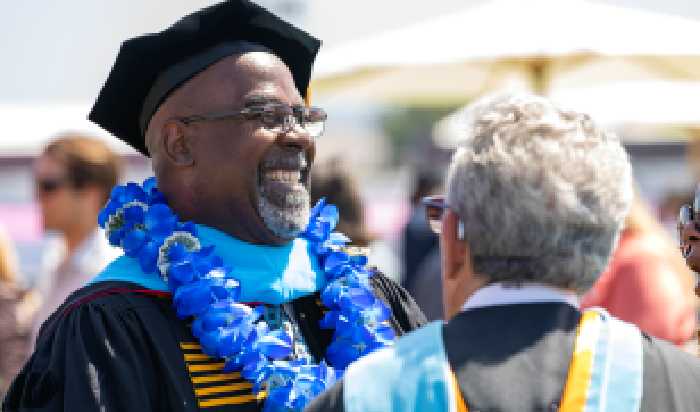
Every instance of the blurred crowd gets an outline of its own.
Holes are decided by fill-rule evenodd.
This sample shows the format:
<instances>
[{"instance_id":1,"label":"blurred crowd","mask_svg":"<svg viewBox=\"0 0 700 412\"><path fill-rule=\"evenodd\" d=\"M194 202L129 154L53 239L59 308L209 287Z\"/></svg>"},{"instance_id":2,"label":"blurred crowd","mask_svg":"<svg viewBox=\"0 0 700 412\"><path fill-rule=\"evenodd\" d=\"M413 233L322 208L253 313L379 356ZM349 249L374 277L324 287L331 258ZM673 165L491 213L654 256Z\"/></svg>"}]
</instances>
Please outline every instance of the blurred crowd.
<instances>
[{"instance_id":1,"label":"blurred crowd","mask_svg":"<svg viewBox=\"0 0 700 412\"><path fill-rule=\"evenodd\" d=\"M4 391L30 351L41 324L72 292L85 284L121 252L108 244L103 231L96 226L97 215L113 186L118 182L122 168L120 159L99 140L84 135L61 135L50 142L34 164L35 195L40 208L43 227L47 234L57 234L44 247L40 274L31 290L24 290L18 278L20 270L13 243L6 233L0 231L0 347L0 389ZM685 264L674 236L660 223L659 219L640 197L636 196L617 248L607 268L594 285L582 298L582 307L604 307L619 318L634 323L647 333L693 351L697 350L696 322L698 310L696 297L692 292L697 277ZM380 238L368 228L366 218L367 202L356 179L339 157L314 166L311 193L313 203L324 196L328 202L338 206L341 214L338 230L353 239L353 245L368 250L370 263L397 280L406 288L430 320L444 319L441 284L441 264L438 240L425 219L425 206L420 200L426 196L440 194L443 190L443 170L416 170L412 182L411 197L405 201L410 205L410 212L397 242ZM678 209L692 194L678 194L658 211L668 214L667 209Z\"/></svg>"},{"instance_id":2,"label":"blurred crowd","mask_svg":"<svg viewBox=\"0 0 700 412\"><path fill-rule=\"evenodd\" d=\"M111 189L120 180L121 160L100 141L84 135L61 135L52 140L34 163L35 196L40 208L44 232L55 235L42 252L42 271L31 289L25 290L18 278L20 270L12 240L5 232L0 232L0 348L0 390L4 391L25 360L41 325L70 293L87 283L121 252L108 244L103 231L96 226L97 216ZM685 264L676 239L660 222L658 217L640 197L636 196L617 247L607 268L590 290L581 298L582 308L602 306L618 318L634 323L646 333L671 342L692 352L697 352L696 320L698 311L697 300L693 292L696 276ZM311 191L313 203L324 196L328 202L338 206L341 214L338 230L353 239L353 245L368 250L370 263L397 280L406 288L430 320L444 319L441 284L441 264L438 240L425 218L426 208L420 199L443 192L443 170L417 170L412 180L413 186L409 200L410 212L397 242L380 238L368 228L366 218L367 202L356 179L339 157L314 166ZM668 214L667 209L678 209L692 194L678 194L659 211Z\"/></svg>"},{"instance_id":3,"label":"blurred crowd","mask_svg":"<svg viewBox=\"0 0 700 412\"><path fill-rule=\"evenodd\" d=\"M0 220L0 396L4 410L69 410L80 404L91 410L148 408L194 410L213 406L313 412L355 410L539 410L690 411L698 409L700 373L700 181L694 194L676 187L649 199L642 190L653 170L639 176L629 145L586 114L569 110L550 99L561 63L574 67L594 56L613 68L581 70L623 72L606 59L610 50L585 47L562 35L565 53L484 55L456 53L454 45L434 48L445 56L415 66L430 71L446 59L461 64L488 63L486 80L474 81L470 104L460 109L411 107L383 126L388 154L368 171L358 170L349 155L317 156L317 139L326 131L326 108L311 105L310 80L321 41L256 4L247 0L222 2L189 15L163 31L126 40L88 118L143 155L154 176L140 185L117 186L133 173L127 160L94 135L69 132L54 135L30 161L32 198L41 228L41 250L34 262L22 261L9 227L24 227ZM418 34L403 30L376 39L379 55L406 39L423 46L426 31L441 33L447 19L418 27ZM520 66L533 93L486 94L513 79L499 79L506 66ZM518 28L531 7L515 2L495 2L509 9L494 14L505 27ZM700 178L700 143L689 143L691 155L686 182ZM380 73L395 64L367 64L367 78L402 74L419 84L416 73ZM401 179L365 185L375 172ZM546 22L518 31L539 43L537 32ZM632 55L651 59L666 52L650 48ZM556 2L539 2L549 9L574 18ZM85 327L80 312L89 312L91 327ZM470 25L492 24L469 17ZM439 77L455 90L454 79ZM371 40L357 50L372 50ZM658 148L642 143L650 153Z\"/></svg>"}]
</instances>

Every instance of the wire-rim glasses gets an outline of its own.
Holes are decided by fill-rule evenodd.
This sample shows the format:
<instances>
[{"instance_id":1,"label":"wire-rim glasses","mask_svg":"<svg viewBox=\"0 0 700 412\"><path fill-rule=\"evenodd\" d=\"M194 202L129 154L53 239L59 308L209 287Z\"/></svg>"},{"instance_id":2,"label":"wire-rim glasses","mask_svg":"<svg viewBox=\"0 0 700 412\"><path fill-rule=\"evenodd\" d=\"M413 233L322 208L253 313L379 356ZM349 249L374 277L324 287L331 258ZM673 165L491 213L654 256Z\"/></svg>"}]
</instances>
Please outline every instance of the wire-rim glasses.
<instances>
[{"instance_id":1,"label":"wire-rim glasses","mask_svg":"<svg viewBox=\"0 0 700 412\"><path fill-rule=\"evenodd\" d=\"M176 117L172 118L187 125L197 122L227 120L259 120L265 129L271 132L279 134L291 132L298 125L313 138L319 137L323 134L327 117L326 111L319 107L309 107L300 105L292 106L281 104L269 104L265 105L246 107L241 110L226 112Z\"/></svg>"},{"instance_id":2,"label":"wire-rim glasses","mask_svg":"<svg viewBox=\"0 0 700 412\"><path fill-rule=\"evenodd\" d=\"M429 196L423 197L421 201L425 209L425 217L431 229L434 233L439 235L442 230L442 219L445 210L449 208L445 198L443 195L436 195L434 196ZM457 236L459 240L464 240L464 224L460 217L458 225L458 232Z\"/></svg>"}]
</instances>

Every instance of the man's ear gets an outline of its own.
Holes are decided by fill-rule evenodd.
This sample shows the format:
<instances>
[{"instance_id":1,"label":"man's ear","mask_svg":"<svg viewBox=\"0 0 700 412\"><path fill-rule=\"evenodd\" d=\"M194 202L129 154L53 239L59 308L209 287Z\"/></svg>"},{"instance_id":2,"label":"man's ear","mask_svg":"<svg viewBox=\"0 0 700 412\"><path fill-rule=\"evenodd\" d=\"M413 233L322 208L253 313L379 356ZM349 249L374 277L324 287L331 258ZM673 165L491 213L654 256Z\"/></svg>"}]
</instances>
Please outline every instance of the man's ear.
<instances>
[{"instance_id":1,"label":"man's ear","mask_svg":"<svg viewBox=\"0 0 700 412\"><path fill-rule=\"evenodd\" d=\"M447 208L442 224L443 252L446 258L444 264L446 265L445 276L449 279L453 280L462 275L465 270L472 271L471 258L469 248L467 242L458 239L459 216Z\"/></svg>"},{"instance_id":2,"label":"man's ear","mask_svg":"<svg viewBox=\"0 0 700 412\"><path fill-rule=\"evenodd\" d=\"M166 158L175 165L185 167L194 165L194 158L192 151L191 139L185 134L182 125L174 121L168 121L163 124L161 131L161 135L164 152Z\"/></svg>"}]
</instances>

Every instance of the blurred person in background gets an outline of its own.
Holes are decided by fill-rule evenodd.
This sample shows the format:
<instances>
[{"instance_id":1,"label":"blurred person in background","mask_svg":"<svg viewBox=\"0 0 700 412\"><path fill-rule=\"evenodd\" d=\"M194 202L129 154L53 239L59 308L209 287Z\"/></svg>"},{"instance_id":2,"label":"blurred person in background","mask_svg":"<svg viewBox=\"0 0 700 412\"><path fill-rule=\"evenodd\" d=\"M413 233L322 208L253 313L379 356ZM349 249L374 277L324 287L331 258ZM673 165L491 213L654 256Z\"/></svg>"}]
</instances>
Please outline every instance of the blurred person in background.
<instances>
[{"instance_id":1,"label":"blurred person in background","mask_svg":"<svg viewBox=\"0 0 700 412\"><path fill-rule=\"evenodd\" d=\"M700 219L698 215L698 208L700 205L700 187L696 191L695 195L691 203L681 206L677 226L679 233L681 253L685 260L687 267L693 271L695 275L695 294L700 297L700 282L698 282L698 276L700 273Z\"/></svg>"},{"instance_id":2,"label":"blurred person in background","mask_svg":"<svg viewBox=\"0 0 700 412\"><path fill-rule=\"evenodd\" d=\"M36 293L24 291L19 284L16 252L11 241L0 225L0 397L4 395L11 381L17 373L29 354L32 321L40 302L39 298Z\"/></svg>"},{"instance_id":3,"label":"blurred person in background","mask_svg":"<svg viewBox=\"0 0 700 412\"><path fill-rule=\"evenodd\" d=\"M425 207L420 200L425 196L442 193L442 178L440 172L420 169L414 180L414 185L410 200L411 210L409 219L402 233L402 245L403 269L402 284L411 295L429 320L434 320L442 318L442 303L439 288L433 287L439 283L440 273L440 266L438 240L425 220Z\"/></svg>"},{"instance_id":4,"label":"blurred person in background","mask_svg":"<svg viewBox=\"0 0 700 412\"><path fill-rule=\"evenodd\" d=\"M340 214L340 218L336 230L346 235L351 239L354 246L368 247L372 240L367 230L365 218L365 212L361 195L356 182L349 173L344 170L344 166L341 160L336 158L322 164L315 165L311 173L311 185L310 190L311 204L316 204L321 198L325 198L327 202L338 207Z\"/></svg>"},{"instance_id":5,"label":"blurred person in background","mask_svg":"<svg viewBox=\"0 0 700 412\"><path fill-rule=\"evenodd\" d=\"M40 276L37 286L43 297L43 304L35 324L35 333L54 310L74 291L80 288L101 271L115 258L121 254L119 250L109 245L103 230L97 226L98 213L108 200L111 190L120 178L121 164L119 157L102 142L92 137L75 134L66 134L57 137L49 143L34 164L34 173L36 196L40 209L44 231L61 234L59 242L49 243L57 249L44 251L51 257Z\"/></svg>"},{"instance_id":6,"label":"blurred person in background","mask_svg":"<svg viewBox=\"0 0 700 412\"><path fill-rule=\"evenodd\" d=\"M634 324L647 333L656 337L670 341L677 345L682 345L694 336L697 308L695 295L693 294L694 276L686 266L678 248L641 199L637 195L627 216L620 240L607 269L583 297L581 303L582 308L602 307L618 318Z\"/></svg>"},{"instance_id":7,"label":"blurred person in background","mask_svg":"<svg viewBox=\"0 0 700 412\"><path fill-rule=\"evenodd\" d=\"M472 123L465 130L466 141L453 156L447 179L446 197L429 198L429 217L440 232L446 323L436 321L402 338L394 345L364 357L350 366L340 382L312 402L307 411L543 411L696 412L700 403L700 360L617 319L600 309L582 311L579 307L578 294L589 289L605 269L616 244L632 200L631 167L626 153L616 136L598 129L588 116L559 109L542 97L510 94L475 103Z\"/></svg>"},{"instance_id":8,"label":"blurred person in background","mask_svg":"<svg viewBox=\"0 0 700 412\"><path fill-rule=\"evenodd\" d=\"M680 241L678 223L679 211L682 206L693 202L693 188L689 188L685 190L678 190L668 193L659 201L656 209L659 222L669 235L670 233L673 240L677 243Z\"/></svg>"},{"instance_id":9,"label":"blurred person in background","mask_svg":"<svg viewBox=\"0 0 700 412\"><path fill-rule=\"evenodd\" d=\"M413 280L407 290L419 306L425 315L427 319L431 321L440 319L444 319L442 295L439 285L441 284L441 260L439 246L429 252L419 263L414 274Z\"/></svg>"},{"instance_id":10,"label":"blurred person in background","mask_svg":"<svg viewBox=\"0 0 700 412\"><path fill-rule=\"evenodd\" d=\"M312 171L310 192L312 205L317 203L320 198L325 198L327 202L338 207L340 218L336 230L348 236L352 241L352 245L366 249L369 265L376 268L381 268L382 272L397 282L399 276L397 258L391 247L381 240L374 237L367 229L364 203L357 182L344 167L344 163L339 159L332 159L326 163L314 166Z\"/></svg>"}]
</instances>

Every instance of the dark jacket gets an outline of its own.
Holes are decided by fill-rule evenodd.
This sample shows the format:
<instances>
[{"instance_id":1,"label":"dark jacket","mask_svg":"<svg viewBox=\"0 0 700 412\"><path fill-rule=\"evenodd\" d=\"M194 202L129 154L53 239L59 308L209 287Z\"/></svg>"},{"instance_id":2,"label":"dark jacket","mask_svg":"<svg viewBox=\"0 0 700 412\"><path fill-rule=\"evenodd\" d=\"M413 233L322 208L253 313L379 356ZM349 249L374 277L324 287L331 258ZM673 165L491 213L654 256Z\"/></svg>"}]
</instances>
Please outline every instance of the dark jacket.
<instances>
[{"instance_id":1,"label":"dark jacket","mask_svg":"<svg viewBox=\"0 0 700 412\"><path fill-rule=\"evenodd\" d=\"M461 393L470 411L529 412L557 411L566 381L581 313L570 305L559 303L538 303L483 307L461 313L443 327L443 340L450 368L455 372ZM679 350L670 344L643 334L643 390L640 412L694 412L700 409L700 360ZM342 380L307 406L306 412L343 411L343 385Z\"/></svg>"}]
</instances>

